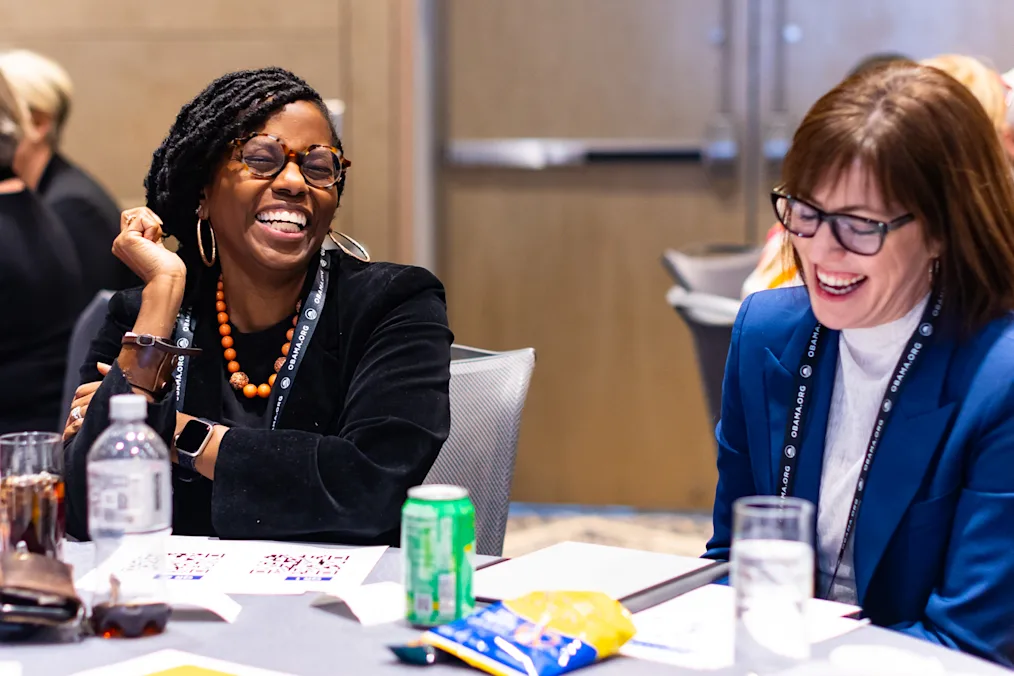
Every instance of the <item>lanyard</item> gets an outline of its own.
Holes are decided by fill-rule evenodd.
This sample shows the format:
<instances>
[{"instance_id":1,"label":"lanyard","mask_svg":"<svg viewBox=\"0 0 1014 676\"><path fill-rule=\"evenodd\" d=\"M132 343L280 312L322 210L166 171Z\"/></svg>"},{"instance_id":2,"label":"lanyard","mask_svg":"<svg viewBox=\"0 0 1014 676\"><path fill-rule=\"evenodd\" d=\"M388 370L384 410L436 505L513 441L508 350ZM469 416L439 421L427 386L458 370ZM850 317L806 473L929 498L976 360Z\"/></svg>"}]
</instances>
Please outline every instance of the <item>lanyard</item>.
<instances>
[{"instance_id":1,"label":"lanyard","mask_svg":"<svg viewBox=\"0 0 1014 676\"><path fill-rule=\"evenodd\" d=\"M308 296L300 306L301 312L294 333L286 361L278 372L272 392L274 403L274 411L270 429L275 429L308 344L316 327L324 305L329 278L328 260L325 252L322 248L316 277ZM188 347L193 344L195 320L192 308L182 309L177 318L174 334L177 346ZM188 363L189 357L180 354L173 372L176 392L176 410L182 412L186 391Z\"/></svg>"},{"instance_id":2,"label":"lanyard","mask_svg":"<svg viewBox=\"0 0 1014 676\"><path fill-rule=\"evenodd\" d=\"M863 498L869 472L875 454L894 409L902 387L935 330L942 306L943 296L939 292L926 307L918 327L909 339L890 380L871 433L858 479L836 564L828 588L832 588L847 549ZM792 494L795 477L795 470L803 432L810 410L814 373L827 342L827 331L819 322L815 327L800 361L795 380L793 406L787 420L782 450L779 496L784 497Z\"/></svg>"}]
</instances>

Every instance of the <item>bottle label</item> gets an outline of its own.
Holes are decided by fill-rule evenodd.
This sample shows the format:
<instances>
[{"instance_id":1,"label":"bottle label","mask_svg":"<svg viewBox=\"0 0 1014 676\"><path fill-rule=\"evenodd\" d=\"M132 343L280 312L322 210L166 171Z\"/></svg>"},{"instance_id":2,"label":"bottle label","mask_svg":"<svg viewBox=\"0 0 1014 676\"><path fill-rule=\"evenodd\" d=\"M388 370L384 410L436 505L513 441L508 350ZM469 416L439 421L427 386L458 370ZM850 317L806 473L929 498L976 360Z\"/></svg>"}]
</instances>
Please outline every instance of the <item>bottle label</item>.
<instances>
[{"instance_id":1,"label":"bottle label","mask_svg":"<svg viewBox=\"0 0 1014 676\"><path fill-rule=\"evenodd\" d=\"M89 503L89 527L92 531L99 529L141 533L168 527L172 508L168 502L171 498L168 477L164 471L135 471L137 466L128 468L94 467L88 469ZM134 465L131 461L123 464Z\"/></svg>"}]
</instances>

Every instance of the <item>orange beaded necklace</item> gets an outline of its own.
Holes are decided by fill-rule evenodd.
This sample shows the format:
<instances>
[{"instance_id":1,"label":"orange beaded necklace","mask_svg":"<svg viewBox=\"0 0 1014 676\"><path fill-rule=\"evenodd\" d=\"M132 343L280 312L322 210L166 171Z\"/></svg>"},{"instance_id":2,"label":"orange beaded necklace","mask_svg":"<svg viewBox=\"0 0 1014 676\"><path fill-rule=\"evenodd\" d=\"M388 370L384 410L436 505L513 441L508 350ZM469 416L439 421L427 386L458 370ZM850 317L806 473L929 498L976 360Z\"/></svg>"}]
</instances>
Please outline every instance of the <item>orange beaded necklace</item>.
<instances>
[{"instance_id":1,"label":"orange beaded necklace","mask_svg":"<svg viewBox=\"0 0 1014 676\"><path fill-rule=\"evenodd\" d=\"M282 345L281 352L282 356L277 359L274 364L274 373L270 375L267 383L256 385L250 382L248 376L241 370L234 347L234 340L231 335L232 330L225 300L224 285L221 276L217 284L216 301L217 318L226 367L231 375L229 381L231 386L237 390L241 390L248 399L257 396L265 398L270 396L277 374L283 366L288 355L292 338L294 333L294 328L290 328L286 334L286 342ZM292 321L293 327L297 325L300 302L297 301L295 312Z\"/></svg>"}]
</instances>

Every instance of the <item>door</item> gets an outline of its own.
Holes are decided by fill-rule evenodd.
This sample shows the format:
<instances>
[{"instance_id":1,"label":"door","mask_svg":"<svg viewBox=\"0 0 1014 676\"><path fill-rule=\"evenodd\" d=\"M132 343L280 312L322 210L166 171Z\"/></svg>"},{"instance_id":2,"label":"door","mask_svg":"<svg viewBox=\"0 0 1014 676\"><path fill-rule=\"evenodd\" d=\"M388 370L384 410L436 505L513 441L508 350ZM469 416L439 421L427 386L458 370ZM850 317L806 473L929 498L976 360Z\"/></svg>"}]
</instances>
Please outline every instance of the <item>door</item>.
<instances>
[{"instance_id":1,"label":"door","mask_svg":"<svg viewBox=\"0 0 1014 676\"><path fill-rule=\"evenodd\" d=\"M723 3L692 0L522 0L489 2L449 0L443 5L445 36L445 130L450 155L477 140L531 138L598 140L619 150L608 157L644 150L638 160L540 169L477 167L475 158L458 157L442 171L442 252L439 271L447 284L451 322L459 342L494 349L535 346L538 360L524 417L514 490L515 500L637 505L644 507L704 507L710 504L714 483L714 450L689 336L663 298L670 281L657 261L665 248L712 240L745 241L744 217L735 171L725 176L704 171L698 157L706 132L720 111L723 73L730 78L721 41ZM664 161L638 161L660 149Z\"/></svg>"},{"instance_id":2,"label":"door","mask_svg":"<svg viewBox=\"0 0 1014 676\"><path fill-rule=\"evenodd\" d=\"M439 174L439 271L447 286L451 321L459 343L494 349L534 346L539 358L524 416L513 498L522 501L628 505L652 509L710 509L715 481L715 450L689 333L663 299L670 282L658 262L661 251L706 242L757 243L773 221L766 195L778 178L779 160L806 108L866 54L889 49L919 58L948 50L990 57L1001 67L1014 66L1014 45L1002 30L1014 24L1014 5L1006 0L852 0L848 3L801 0L512 0L508 2L445 1L440 5L443 48L441 118L446 160Z\"/></svg>"},{"instance_id":3,"label":"door","mask_svg":"<svg viewBox=\"0 0 1014 676\"><path fill-rule=\"evenodd\" d=\"M756 155L762 200L778 179L778 153L810 106L864 58L875 53L896 52L917 60L947 53L972 55L1002 72L1014 67L1014 44L1009 35L1014 22L1014 4L1008 0L889 0L850 0L846 2L813 2L809 0L758 0L756 5L758 98L762 151ZM768 210L761 210L758 231L764 232L774 221ZM765 144L771 151L765 159Z\"/></svg>"}]
</instances>

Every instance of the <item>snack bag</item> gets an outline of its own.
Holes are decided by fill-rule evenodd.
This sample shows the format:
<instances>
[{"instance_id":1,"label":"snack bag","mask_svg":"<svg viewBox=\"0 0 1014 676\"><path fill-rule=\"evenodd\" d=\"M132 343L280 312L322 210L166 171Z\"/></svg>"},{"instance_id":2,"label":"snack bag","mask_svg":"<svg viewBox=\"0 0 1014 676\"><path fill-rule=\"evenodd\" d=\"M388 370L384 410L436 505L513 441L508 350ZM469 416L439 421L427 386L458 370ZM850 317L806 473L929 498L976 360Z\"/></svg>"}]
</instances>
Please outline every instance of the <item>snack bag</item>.
<instances>
[{"instance_id":1,"label":"snack bag","mask_svg":"<svg viewBox=\"0 0 1014 676\"><path fill-rule=\"evenodd\" d=\"M636 632L630 614L620 603L599 592L534 592L518 599L497 603L454 622L434 628L423 634L421 641L453 655L473 666L495 676L555 676L570 672L616 653Z\"/></svg>"}]
</instances>

